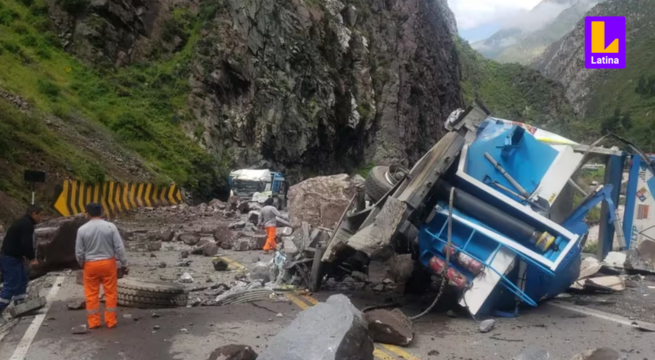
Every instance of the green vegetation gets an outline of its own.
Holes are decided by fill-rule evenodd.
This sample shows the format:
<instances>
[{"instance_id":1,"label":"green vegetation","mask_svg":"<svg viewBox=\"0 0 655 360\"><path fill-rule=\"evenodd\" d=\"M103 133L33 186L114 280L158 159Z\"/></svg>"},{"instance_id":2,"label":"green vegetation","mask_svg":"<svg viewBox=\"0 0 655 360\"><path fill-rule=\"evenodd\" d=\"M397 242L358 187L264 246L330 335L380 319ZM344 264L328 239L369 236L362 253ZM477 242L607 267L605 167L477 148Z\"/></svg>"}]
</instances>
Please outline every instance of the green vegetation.
<instances>
[{"instance_id":1,"label":"green vegetation","mask_svg":"<svg viewBox=\"0 0 655 360\"><path fill-rule=\"evenodd\" d=\"M563 89L556 83L543 77L539 72L517 64L502 64L485 58L473 49L462 38L456 38L456 45L462 67L462 84L464 100L469 104L476 99L482 100L495 116L536 125L546 125L549 129L567 124L574 118L573 112L570 106L563 96Z\"/></svg>"},{"instance_id":2,"label":"green vegetation","mask_svg":"<svg viewBox=\"0 0 655 360\"><path fill-rule=\"evenodd\" d=\"M0 73L0 87L24 97L36 108L45 113L52 113L66 119L73 111L86 119L100 123L111 129L119 141L139 154L152 165L151 171L184 186L199 196L211 197L213 189L223 184L225 165L230 159L216 160L187 138L181 129L180 120L188 118L186 97L189 92L187 81L190 68L192 51L197 39L199 20L194 20L186 10L175 10L172 18L163 26L167 37L180 37L183 41L176 53L163 59L156 59L116 70L112 68L95 68L80 62L62 50L58 39L50 28L45 0L7 0L0 3L0 59L3 69ZM79 166L75 173L85 180L101 180L105 176L96 165ZM61 161L74 159L74 152L68 147L52 146L42 151ZM88 0L58 0L72 14L86 7ZM15 126L7 129L5 136L18 137L20 128Z\"/></svg>"},{"instance_id":3,"label":"green vegetation","mask_svg":"<svg viewBox=\"0 0 655 360\"><path fill-rule=\"evenodd\" d=\"M365 178L367 178L372 168L376 166L375 164L371 163L367 164L366 165L356 169L355 174L357 174Z\"/></svg>"},{"instance_id":4,"label":"green vegetation","mask_svg":"<svg viewBox=\"0 0 655 360\"><path fill-rule=\"evenodd\" d=\"M8 167L4 164L0 165L0 171L2 175L0 182L0 190L17 199L27 200L28 192L18 190L25 188L22 172L37 163L46 163L54 169L68 169L73 176L85 182L94 183L104 181L105 177L105 170L99 162L63 140L44 125L43 116L39 114L27 114L18 110L11 104L0 98L0 158L8 161L13 165Z\"/></svg>"}]
</instances>

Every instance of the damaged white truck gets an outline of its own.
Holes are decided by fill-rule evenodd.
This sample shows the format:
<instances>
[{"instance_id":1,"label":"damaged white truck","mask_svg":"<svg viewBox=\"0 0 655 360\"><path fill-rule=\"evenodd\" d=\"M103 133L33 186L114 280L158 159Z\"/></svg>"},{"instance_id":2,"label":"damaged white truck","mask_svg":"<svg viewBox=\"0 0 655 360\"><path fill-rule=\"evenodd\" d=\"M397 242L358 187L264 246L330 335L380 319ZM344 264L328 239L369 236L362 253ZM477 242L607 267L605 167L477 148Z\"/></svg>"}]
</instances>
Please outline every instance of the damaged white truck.
<instances>
[{"instance_id":1,"label":"damaged white truck","mask_svg":"<svg viewBox=\"0 0 655 360\"><path fill-rule=\"evenodd\" d=\"M632 242L623 236L623 223L615 216L624 165L628 159L652 173L651 161L628 141L626 150L582 145L558 135L524 124L492 117L484 107L475 105L464 111L458 110L450 116L445 125L449 132L409 170L393 169L372 174L367 183L368 197L375 203L366 207L362 192L352 200L326 247L317 249L311 278L315 289L334 271L343 271L355 262L365 263L371 259L384 260L396 253L408 253L426 269L447 279L447 284L459 289L459 303L474 315L518 311L520 303L533 306L566 290L578 279L582 251L588 231L585 215L601 202L602 210L598 256L602 260L612 247L636 249L647 239ZM591 158L606 162L605 181L587 192L575 183L578 171ZM584 193L582 202L573 208L573 191ZM625 208L636 207L635 198L628 197ZM629 182L628 193L635 190L631 184L637 181L636 177Z\"/></svg>"}]
</instances>

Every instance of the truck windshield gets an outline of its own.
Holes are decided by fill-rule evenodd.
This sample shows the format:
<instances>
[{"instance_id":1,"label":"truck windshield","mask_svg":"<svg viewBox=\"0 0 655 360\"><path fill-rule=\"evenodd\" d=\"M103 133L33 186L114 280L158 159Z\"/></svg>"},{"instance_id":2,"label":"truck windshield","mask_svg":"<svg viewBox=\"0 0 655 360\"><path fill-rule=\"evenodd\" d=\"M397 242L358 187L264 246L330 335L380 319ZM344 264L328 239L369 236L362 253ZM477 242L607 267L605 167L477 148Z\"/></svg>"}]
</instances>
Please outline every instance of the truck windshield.
<instances>
[{"instance_id":1,"label":"truck windshield","mask_svg":"<svg viewBox=\"0 0 655 360\"><path fill-rule=\"evenodd\" d=\"M236 180L234 183L233 189L237 195L251 195L256 192L260 192L265 191L266 186L264 182L245 180Z\"/></svg>"}]
</instances>

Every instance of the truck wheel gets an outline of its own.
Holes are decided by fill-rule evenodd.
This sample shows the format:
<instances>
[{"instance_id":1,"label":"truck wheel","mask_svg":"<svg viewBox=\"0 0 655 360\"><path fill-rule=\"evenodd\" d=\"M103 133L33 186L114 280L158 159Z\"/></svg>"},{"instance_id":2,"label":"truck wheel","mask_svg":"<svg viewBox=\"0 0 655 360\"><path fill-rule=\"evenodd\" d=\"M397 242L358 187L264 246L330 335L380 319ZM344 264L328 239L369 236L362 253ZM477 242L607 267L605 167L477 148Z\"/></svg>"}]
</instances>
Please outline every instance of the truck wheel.
<instances>
[{"instance_id":1,"label":"truck wheel","mask_svg":"<svg viewBox=\"0 0 655 360\"><path fill-rule=\"evenodd\" d=\"M393 185L387 180L386 175L390 167L382 166L376 166L371 169L368 176L365 181L365 192L373 202L376 202L384 196L391 189Z\"/></svg>"},{"instance_id":2,"label":"truck wheel","mask_svg":"<svg viewBox=\"0 0 655 360\"><path fill-rule=\"evenodd\" d=\"M188 297L183 286L177 284L164 282L147 282L128 278L118 280L118 304L122 306L144 308L155 308L168 307L185 306Z\"/></svg>"}]
</instances>

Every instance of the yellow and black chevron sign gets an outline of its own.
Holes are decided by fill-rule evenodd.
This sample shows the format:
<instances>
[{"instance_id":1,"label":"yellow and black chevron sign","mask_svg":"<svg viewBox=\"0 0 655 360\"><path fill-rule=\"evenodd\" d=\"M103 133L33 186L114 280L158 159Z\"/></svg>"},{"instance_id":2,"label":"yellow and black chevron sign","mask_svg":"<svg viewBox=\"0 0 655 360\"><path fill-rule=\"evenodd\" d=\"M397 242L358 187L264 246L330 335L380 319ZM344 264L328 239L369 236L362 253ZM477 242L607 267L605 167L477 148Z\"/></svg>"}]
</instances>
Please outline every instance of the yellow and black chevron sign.
<instances>
[{"instance_id":1,"label":"yellow and black chevron sign","mask_svg":"<svg viewBox=\"0 0 655 360\"><path fill-rule=\"evenodd\" d=\"M140 207L150 207L181 204L183 200L180 188L176 185L165 186L159 187L150 183L128 183L106 182L99 184L87 184L73 180L65 180L62 186L62 190L54 204L55 209L63 216L69 216L84 213L86 204L93 202L101 204L105 214L109 217L113 217L121 212Z\"/></svg>"}]
</instances>

